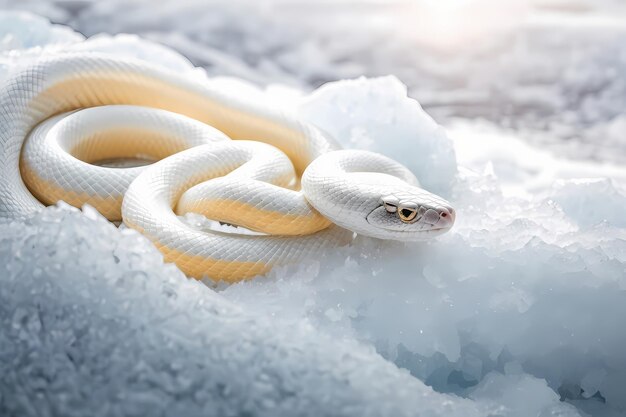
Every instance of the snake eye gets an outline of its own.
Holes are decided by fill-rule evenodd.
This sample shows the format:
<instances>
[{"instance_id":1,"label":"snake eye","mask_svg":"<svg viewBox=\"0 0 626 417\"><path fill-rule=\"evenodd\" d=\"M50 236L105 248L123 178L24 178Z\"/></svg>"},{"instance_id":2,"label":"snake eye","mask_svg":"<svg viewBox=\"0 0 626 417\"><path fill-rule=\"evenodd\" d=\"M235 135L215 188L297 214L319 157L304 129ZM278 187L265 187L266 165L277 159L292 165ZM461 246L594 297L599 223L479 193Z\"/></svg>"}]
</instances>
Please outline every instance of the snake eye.
<instances>
[{"instance_id":1,"label":"snake eye","mask_svg":"<svg viewBox=\"0 0 626 417\"><path fill-rule=\"evenodd\" d=\"M415 219L418 213L418 208L416 204L412 203L404 203L400 205L399 204L397 213L401 221L406 223L410 222Z\"/></svg>"},{"instance_id":2,"label":"snake eye","mask_svg":"<svg viewBox=\"0 0 626 417\"><path fill-rule=\"evenodd\" d=\"M398 208L399 201L396 197L392 196L386 196L381 198L382 205L385 207L386 211L390 213L394 213L397 212Z\"/></svg>"},{"instance_id":3,"label":"snake eye","mask_svg":"<svg viewBox=\"0 0 626 417\"><path fill-rule=\"evenodd\" d=\"M404 222L409 222L415 218L417 214L417 212L418 211L410 209L404 208L398 212L399 216L400 219Z\"/></svg>"}]
</instances>

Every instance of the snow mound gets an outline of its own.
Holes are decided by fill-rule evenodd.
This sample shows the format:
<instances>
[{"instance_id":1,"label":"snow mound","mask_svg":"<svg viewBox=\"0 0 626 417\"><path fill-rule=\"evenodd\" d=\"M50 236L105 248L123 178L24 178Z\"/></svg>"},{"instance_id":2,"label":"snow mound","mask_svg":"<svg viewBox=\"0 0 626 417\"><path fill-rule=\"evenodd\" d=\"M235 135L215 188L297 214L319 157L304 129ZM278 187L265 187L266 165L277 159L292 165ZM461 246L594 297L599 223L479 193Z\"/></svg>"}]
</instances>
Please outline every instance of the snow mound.
<instances>
[{"instance_id":1,"label":"snow mound","mask_svg":"<svg viewBox=\"0 0 626 417\"><path fill-rule=\"evenodd\" d=\"M71 28L59 25L50 25L48 19L27 13L3 13L0 17L0 51L6 51L33 48L48 45L67 43L74 43L84 40L84 36L72 30Z\"/></svg>"},{"instance_id":2,"label":"snow mound","mask_svg":"<svg viewBox=\"0 0 626 417\"><path fill-rule=\"evenodd\" d=\"M346 146L380 151L410 166L425 186L448 197L457 210L457 223L451 232L432 242L403 244L359 237L351 246L330 252L319 260L273 270L268 276L229 286L188 280L172 265L167 265L148 241L133 231L115 228L89 209L48 208L24 221L0 225L0 382L0 415L84 415L98 409L101 415L174 415L517 416L617 416L626 413L626 334L620 330L626 317L626 225L623 214L626 201L626 170L621 166L568 160L522 142L514 130L485 133L480 123L464 121L445 132L406 93L406 88L394 77L335 82L308 96L276 86L263 92L235 79L215 81L234 91L261 94L292 108L334 135ZM201 78L207 76L172 51L140 38L99 36L63 49L93 49L134 56ZM45 53L56 53L58 46L41 42L34 48L2 54L7 65ZM19 29L14 29L16 45L27 45Z\"/></svg>"},{"instance_id":3,"label":"snow mound","mask_svg":"<svg viewBox=\"0 0 626 417\"><path fill-rule=\"evenodd\" d=\"M98 409L100 415L137 415L232 416L241 415L294 416L411 415L438 416L479 416L477 404L436 392L380 357L372 348L349 339L340 341L315 331L305 320L288 324L269 314L251 314L197 281L187 279L174 265L164 265L160 254L148 240L132 230L119 230L88 207L81 213L74 209L53 207L23 222L0 225L0 374L0 415L53 415L84 416L87 410Z\"/></svg>"}]
</instances>

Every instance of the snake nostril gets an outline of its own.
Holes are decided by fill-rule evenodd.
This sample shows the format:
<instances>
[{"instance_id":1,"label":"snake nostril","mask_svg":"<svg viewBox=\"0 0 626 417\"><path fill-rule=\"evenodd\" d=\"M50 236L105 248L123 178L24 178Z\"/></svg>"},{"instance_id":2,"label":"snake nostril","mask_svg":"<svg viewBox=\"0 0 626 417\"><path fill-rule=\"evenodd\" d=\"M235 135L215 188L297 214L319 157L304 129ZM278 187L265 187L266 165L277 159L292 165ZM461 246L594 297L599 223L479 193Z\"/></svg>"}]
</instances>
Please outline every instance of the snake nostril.
<instances>
[{"instance_id":1,"label":"snake nostril","mask_svg":"<svg viewBox=\"0 0 626 417\"><path fill-rule=\"evenodd\" d=\"M453 209L449 208L444 208L440 210L440 217L441 219L445 219L447 221L453 222L455 218L455 213Z\"/></svg>"}]
</instances>

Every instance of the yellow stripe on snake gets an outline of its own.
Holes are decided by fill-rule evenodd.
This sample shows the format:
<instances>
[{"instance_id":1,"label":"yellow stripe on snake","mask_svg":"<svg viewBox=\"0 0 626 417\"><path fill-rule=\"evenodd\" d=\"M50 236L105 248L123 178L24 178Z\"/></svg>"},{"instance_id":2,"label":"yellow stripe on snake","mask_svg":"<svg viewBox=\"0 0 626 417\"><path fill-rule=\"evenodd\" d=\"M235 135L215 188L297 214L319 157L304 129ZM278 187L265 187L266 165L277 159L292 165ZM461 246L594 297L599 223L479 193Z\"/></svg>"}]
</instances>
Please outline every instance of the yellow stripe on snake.
<instances>
[{"instance_id":1,"label":"yellow stripe on snake","mask_svg":"<svg viewBox=\"0 0 626 417\"><path fill-rule=\"evenodd\" d=\"M453 225L455 214L447 201L420 188L417 179L408 169L390 158L367 151L341 150L326 133L286 111L249 98L235 95L216 87L211 81L198 82L139 61L92 53L82 53L43 58L16 72L5 82L0 94L0 219L20 218L62 200L78 208L87 202L112 221L121 221L147 236L163 254L166 261L173 262L189 276L235 281L268 272L273 266L293 263L320 253L326 248L346 244L353 238L353 232L382 239L423 240L443 233ZM179 217L190 212L256 231L257 235L195 229ZM122 158L142 158L156 163L128 168L103 166L102 162Z\"/></svg>"}]
</instances>

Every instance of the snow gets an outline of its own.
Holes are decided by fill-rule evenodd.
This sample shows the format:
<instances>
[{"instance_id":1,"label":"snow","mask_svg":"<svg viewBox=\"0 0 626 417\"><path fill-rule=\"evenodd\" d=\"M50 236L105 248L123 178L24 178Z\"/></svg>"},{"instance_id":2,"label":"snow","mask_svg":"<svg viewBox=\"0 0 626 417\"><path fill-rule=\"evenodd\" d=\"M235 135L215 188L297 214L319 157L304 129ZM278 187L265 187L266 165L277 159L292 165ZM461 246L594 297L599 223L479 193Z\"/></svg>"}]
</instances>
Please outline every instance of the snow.
<instances>
[{"instance_id":1,"label":"snow","mask_svg":"<svg viewBox=\"0 0 626 417\"><path fill-rule=\"evenodd\" d=\"M456 162L452 143L448 140L444 131L421 107L417 101L407 99L407 88L394 76L372 79L361 79L326 84L316 91L302 103L300 109L303 116L328 132L341 143L344 148L366 149L385 154L401 162L415 173L424 187L438 193L446 194L456 174Z\"/></svg>"},{"instance_id":2,"label":"snow","mask_svg":"<svg viewBox=\"0 0 626 417\"><path fill-rule=\"evenodd\" d=\"M136 33L145 38L171 46L213 75L233 75L263 85L278 83L307 90L338 79L394 74L408 86L410 92L438 122L446 122L452 117L479 117L523 132L527 140L568 156L623 162L626 151L623 140L604 134L626 109L626 57L623 46L626 38L626 3L620 0L329 0L310 2L299 0L233 1L211 0L160 1L156 8L150 0L113 0L105 1L75 0L0 0L0 6L34 11L71 26L89 36L100 33Z\"/></svg>"},{"instance_id":3,"label":"snow","mask_svg":"<svg viewBox=\"0 0 626 417\"><path fill-rule=\"evenodd\" d=\"M89 208L52 207L24 221L0 226L0 415L251 415L586 416L618 416L626 413L626 333L622 332L626 311L626 183L624 121L624 26L619 19L620 2L516 2L527 15L496 28L500 42L514 37L513 48L485 44L453 57L445 45L422 39L417 55L403 53L409 34L389 32L389 16L379 4L348 1L309 7L311 19L297 19L298 2L283 2L279 12L256 3L215 3L215 14L185 25L186 19L202 11L204 2L172 2L143 15L147 2L136 1L120 14L121 0L106 2L25 2L22 6L78 28L84 33L133 31L174 46L211 75L231 75L217 81L237 93L264 94L277 103L298 108L301 114L335 136L344 146L383 152L412 168L424 186L449 198L457 210L457 223L451 232L432 242L403 244L358 237L352 245L325 255L322 259L273 270L268 276L233 285L188 280L172 265L164 265L158 251L138 233L114 227ZM130 35L85 37L33 15L4 12L0 15L2 78L17 63L66 49L99 50L134 56L201 79L206 74L170 48ZM369 35L342 46L327 40L353 33L348 11L372 18L371 7L379 12ZM307 93L322 80L389 73L398 75L333 82ZM435 122L407 93L418 98L444 127ZM319 28L325 6L337 11ZM237 15L246 6L257 13Z\"/></svg>"},{"instance_id":4,"label":"snow","mask_svg":"<svg viewBox=\"0 0 626 417\"><path fill-rule=\"evenodd\" d=\"M188 279L172 265L164 265L159 252L145 238L130 230L118 230L90 208L81 213L67 208L51 208L25 222L2 226L0 249L2 285L0 289L0 343L2 347L0 411L2 415L48 415L81 416L96 408L96 415L261 415L274 416L307 415L410 415L418 408L421 416L439 415L478 416L481 406L470 401L435 392L379 356L372 348L353 339L338 340L317 331L305 320L288 323L269 314L256 315L196 281Z\"/></svg>"}]
</instances>

